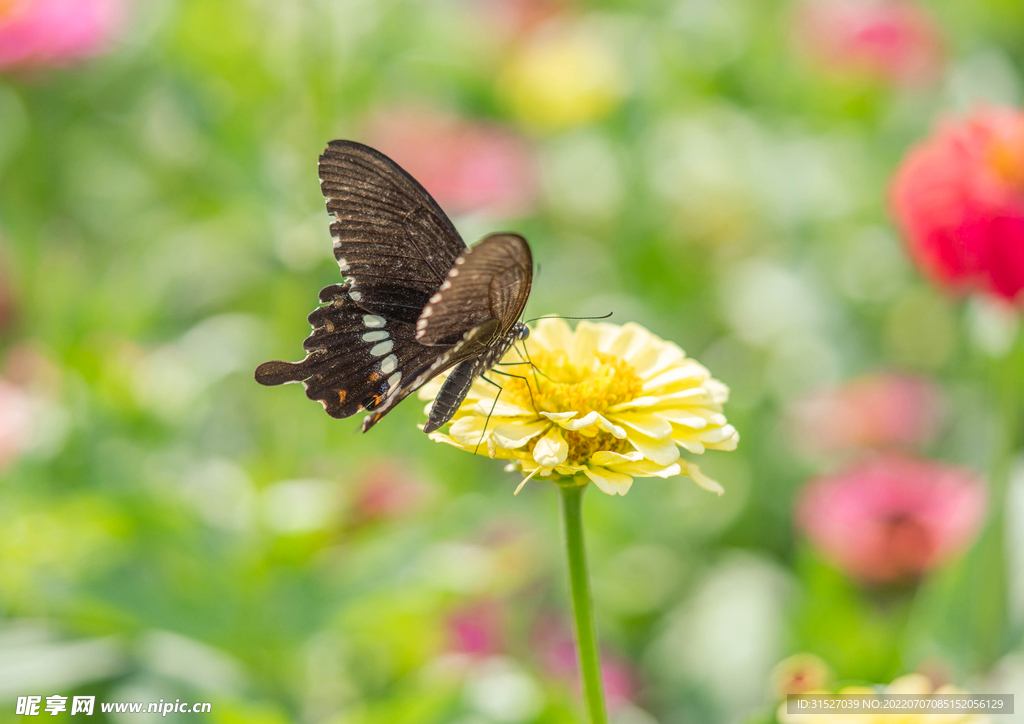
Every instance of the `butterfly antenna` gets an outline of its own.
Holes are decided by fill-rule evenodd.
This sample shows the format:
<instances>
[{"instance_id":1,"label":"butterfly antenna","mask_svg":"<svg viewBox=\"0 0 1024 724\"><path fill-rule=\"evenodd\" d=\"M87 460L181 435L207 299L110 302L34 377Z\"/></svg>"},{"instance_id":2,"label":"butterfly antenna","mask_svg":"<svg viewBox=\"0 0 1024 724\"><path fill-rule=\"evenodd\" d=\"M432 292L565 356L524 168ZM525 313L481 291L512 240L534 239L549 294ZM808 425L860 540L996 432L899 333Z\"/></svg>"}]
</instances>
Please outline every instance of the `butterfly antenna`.
<instances>
[{"instance_id":1,"label":"butterfly antenna","mask_svg":"<svg viewBox=\"0 0 1024 724\"><path fill-rule=\"evenodd\" d=\"M606 319L612 316L613 312L610 312L602 316L559 316L561 315L545 316L526 320L526 323L543 319L553 319L576 320L595 320Z\"/></svg>"}]
</instances>

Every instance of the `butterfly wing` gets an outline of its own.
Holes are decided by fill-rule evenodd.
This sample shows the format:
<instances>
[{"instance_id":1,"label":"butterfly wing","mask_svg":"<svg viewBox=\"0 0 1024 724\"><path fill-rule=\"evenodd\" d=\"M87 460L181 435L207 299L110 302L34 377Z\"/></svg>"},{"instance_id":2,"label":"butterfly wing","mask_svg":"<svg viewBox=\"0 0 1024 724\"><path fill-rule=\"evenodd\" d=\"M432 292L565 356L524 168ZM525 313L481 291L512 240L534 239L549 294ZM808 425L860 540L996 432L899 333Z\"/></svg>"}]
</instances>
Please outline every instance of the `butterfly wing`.
<instances>
[{"instance_id":1,"label":"butterfly wing","mask_svg":"<svg viewBox=\"0 0 1024 724\"><path fill-rule=\"evenodd\" d=\"M362 429L365 433L391 409L406 397L421 387L431 379L452 367L466 361L481 358L501 337L501 321L493 318L465 333L461 341L444 351L428 366L422 369L417 375L408 377L409 381L387 397L380 406L364 419ZM486 371L490 366L483 366L474 376ZM422 349L433 350L437 356L438 347L424 347Z\"/></svg>"},{"instance_id":2,"label":"butterfly wing","mask_svg":"<svg viewBox=\"0 0 1024 724\"><path fill-rule=\"evenodd\" d=\"M319 176L328 211L336 218L331 225L335 256L344 275L351 279L349 297L365 311L394 320L415 323L431 297L445 280L456 259L467 249L451 222L434 200L420 184L388 157L369 147L350 141L336 140L330 142L319 160Z\"/></svg>"},{"instance_id":3,"label":"butterfly wing","mask_svg":"<svg viewBox=\"0 0 1024 724\"><path fill-rule=\"evenodd\" d=\"M302 382L309 398L320 402L328 414L336 418L345 418L363 410L374 410L383 404L389 394L403 388L402 381L419 377L423 370L434 364L442 350L423 346L414 340L414 325L368 312L351 300L349 284L338 284L321 289L320 299L324 304L307 317L314 330L303 344L308 356L300 362L271 361L260 365L256 371L256 380L265 385L278 385L290 382Z\"/></svg>"},{"instance_id":4,"label":"butterfly wing","mask_svg":"<svg viewBox=\"0 0 1024 724\"><path fill-rule=\"evenodd\" d=\"M502 337L510 331L523 312L531 289L533 264L531 250L525 239L517 234L501 233L488 236L456 258L445 280L423 309L416 324L416 339L423 345L449 345L459 342L467 331L478 327L491 319L497 319L501 322L498 337Z\"/></svg>"}]
</instances>

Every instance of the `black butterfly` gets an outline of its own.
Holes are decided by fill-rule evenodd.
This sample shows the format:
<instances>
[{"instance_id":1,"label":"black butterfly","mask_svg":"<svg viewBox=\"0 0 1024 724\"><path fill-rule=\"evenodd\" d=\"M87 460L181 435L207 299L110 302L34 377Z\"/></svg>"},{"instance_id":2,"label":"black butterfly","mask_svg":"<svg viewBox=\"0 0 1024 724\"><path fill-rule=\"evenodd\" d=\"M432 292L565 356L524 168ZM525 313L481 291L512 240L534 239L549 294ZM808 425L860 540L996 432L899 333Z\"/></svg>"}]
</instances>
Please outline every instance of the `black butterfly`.
<instances>
[{"instance_id":1,"label":"black butterfly","mask_svg":"<svg viewBox=\"0 0 1024 724\"><path fill-rule=\"evenodd\" d=\"M516 341L526 339L530 330L519 321L532 286L532 254L524 237L509 233L492 234L468 249L449 219L425 189L391 159L371 148L353 141L331 141L319 161L320 186L335 220L331 225L335 255L346 282L321 289L320 306L307 317L314 330L303 344L308 356L300 362L269 361L256 368L256 381L267 386L302 381L309 398L319 401L330 416L342 419L363 410L371 411L361 426L365 433L399 402L434 377L454 367L431 408L424 431L433 432L451 419L475 379L493 367Z\"/></svg>"}]
</instances>

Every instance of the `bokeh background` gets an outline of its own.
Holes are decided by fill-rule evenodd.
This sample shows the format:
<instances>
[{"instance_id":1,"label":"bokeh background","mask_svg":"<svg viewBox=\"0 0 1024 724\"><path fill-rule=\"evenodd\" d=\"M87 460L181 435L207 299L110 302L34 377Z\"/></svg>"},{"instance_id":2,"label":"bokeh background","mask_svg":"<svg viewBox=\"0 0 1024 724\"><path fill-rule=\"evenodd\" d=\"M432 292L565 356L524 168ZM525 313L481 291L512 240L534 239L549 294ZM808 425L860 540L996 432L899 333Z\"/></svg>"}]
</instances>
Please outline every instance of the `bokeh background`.
<instances>
[{"instance_id":1,"label":"bokeh background","mask_svg":"<svg viewBox=\"0 0 1024 724\"><path fill-rule=\"evenodd\" d=\"M616 724L770 722L785 692L852 682L884 684L910 671L980 692L1024 694L1024 474L1020 462L1024 359L1018 308L983 293L957 295L929 281L908 255L889 204L890 181L904 154L944 117L955 123L980 108L1019 108L1024 94L1024 5L1017 0L850 2L751 0L301 0L6 0L0 11L0 721L13 721L17 695L88 694L105 701L210 700L212 722L367 724L581 722L553 486L533 483L513 498L518 479L496 463L429 442L417 429L423 406L410 400L364 437L356 420L332 421L296 387L260 389L251 372L264 359L298 359L319 288L338 281L315 163L328 139L353 138L385 150L426 185L470 242L495 229L523 232L540 264L528 315L608 313L678 343L733 389L725 412L742 436L737 452L704 454L700 465L727 489L720 499L683 478L639 480L625 499L588 492L584 510L610 706Z\"/></svg>"}]
</instances>

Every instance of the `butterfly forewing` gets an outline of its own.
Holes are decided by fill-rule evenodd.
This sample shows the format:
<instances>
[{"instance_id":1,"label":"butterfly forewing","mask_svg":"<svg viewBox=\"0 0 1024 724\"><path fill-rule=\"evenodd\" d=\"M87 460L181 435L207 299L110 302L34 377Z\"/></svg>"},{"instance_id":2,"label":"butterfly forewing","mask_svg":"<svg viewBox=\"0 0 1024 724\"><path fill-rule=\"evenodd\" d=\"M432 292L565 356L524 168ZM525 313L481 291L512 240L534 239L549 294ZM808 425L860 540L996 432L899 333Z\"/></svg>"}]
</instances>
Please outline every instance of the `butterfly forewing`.
<instances>
[{"instance_id":1,"label":"butterfly forewing","mask_svg":"<svg viewBox=\"0 0 1024 724\"><path fill-rule=\"evenodd\" d=\"M429 299L444 281L456 258L466 250L466 246L449 219L422 186L390 159L372 148L350 141L331 141L319 159L319 175L328 210L336 219L331 226L335 254L343 274L351 279L351 298L365 310L394 319L415 323Z\"/></svg>"},{"instance_id":2,"label":"butterfly forewing","mask_svg":"<svg viewBox=\"0 0 1024 724\"><path fill-rule=\"evenodd\" d=\"M522 315L532 284L532 256L527 242L520 235L504 233L490 235L458 257L437 292L430 298L417 323L416 339L424 345L448 345L459 341L467 330L475 328L492 318L501 321L499 337L508 333Z\"/></svg>"}]
</instances>

